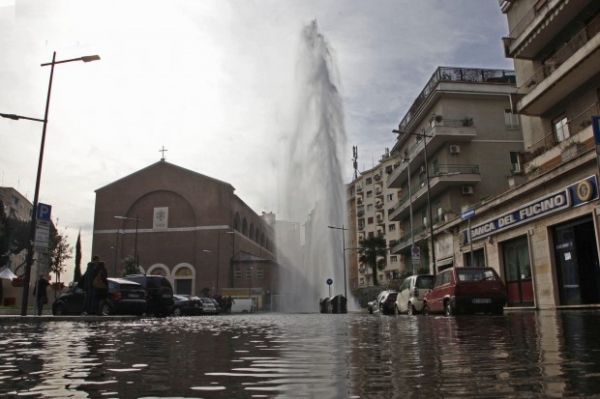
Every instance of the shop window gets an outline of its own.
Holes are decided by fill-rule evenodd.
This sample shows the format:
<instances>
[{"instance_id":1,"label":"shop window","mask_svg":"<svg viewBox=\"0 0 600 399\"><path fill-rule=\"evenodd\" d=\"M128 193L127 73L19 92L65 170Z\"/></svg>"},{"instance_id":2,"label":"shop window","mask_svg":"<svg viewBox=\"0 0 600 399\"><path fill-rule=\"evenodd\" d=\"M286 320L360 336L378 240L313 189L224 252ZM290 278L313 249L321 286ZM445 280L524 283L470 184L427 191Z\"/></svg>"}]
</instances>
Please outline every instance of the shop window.
<instances>
[{"instance_id":1,"label":"shop window","mask_svg":"<svg viewBox=\"0 0 600 399\"><path fill-rule=\"evenodd\" d=\"M552 121L552 125L555 138L557 142L561 142L565 140L570 137L570 135L567 116L563 115Z\"/></svg>"}]
</instances>

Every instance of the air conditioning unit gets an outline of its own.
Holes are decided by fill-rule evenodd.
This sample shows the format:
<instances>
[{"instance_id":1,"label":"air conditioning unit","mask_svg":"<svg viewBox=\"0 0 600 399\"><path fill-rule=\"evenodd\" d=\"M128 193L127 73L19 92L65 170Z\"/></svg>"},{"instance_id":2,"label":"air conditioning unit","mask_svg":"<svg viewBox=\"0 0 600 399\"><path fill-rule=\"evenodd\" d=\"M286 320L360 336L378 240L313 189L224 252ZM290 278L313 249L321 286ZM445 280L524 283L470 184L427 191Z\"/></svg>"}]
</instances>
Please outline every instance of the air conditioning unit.
<instances>
[{"instance_id":1,"label":"air conditioning unit","mask_svg":"<svg viewBox=\"0 0 600 399\"><path fill-rule=\"evenodd\" d=\"M465 186L461 186L461 191L462 195L473 195L474 193L474 189L473 187L468 185L463 185Z\"/></svg>"},{"instance_id":2,"label":"air conditioning unit","mask_svg":"<svg viewBox=\"0 0 600 399\"><path fill-rule=\"evenodd\" d=\"M449 148L449 153L455 155L460 154L460 146L458 145L450 145Z\"/></svg>"}]
</instances>

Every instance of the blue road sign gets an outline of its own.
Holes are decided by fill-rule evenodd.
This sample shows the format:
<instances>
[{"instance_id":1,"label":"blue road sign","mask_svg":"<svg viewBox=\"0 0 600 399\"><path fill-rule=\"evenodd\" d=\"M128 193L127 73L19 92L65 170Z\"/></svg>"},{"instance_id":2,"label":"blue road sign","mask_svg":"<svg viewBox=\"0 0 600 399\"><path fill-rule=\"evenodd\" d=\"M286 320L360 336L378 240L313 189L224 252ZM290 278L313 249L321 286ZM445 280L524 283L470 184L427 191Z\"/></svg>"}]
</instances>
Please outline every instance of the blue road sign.
<instances>
[{"instance_id":1,"label":"blue road sign","mask_svg":"<svg viewBox=\"0 0 600 399\"><path fill-rule=\"evenodd\" d=\"M600 116L592 116L592 123L595 140L596 145L600 145Z\"/></svg>"},{"instance_id":2,"label":"blue road sign","mask_svg":"<svg viewBox=\"0 0 600 399\"><path fill-rule=\"evenodd\" d=\"M51 212L52 207L49 205L41 203L38 203L37 208L36 219L38 220L50 222Z\"/></svg>"},{"instance_id":3,"label":"blue road sign","mask_svg":"<svg viewBox=\"0 0 600 399\"><path fill-rule=\"evenodd\" d=\"M326 281L327 285L329 285L329 286L333 284L333 280L330 278L329 277Z\"/></svg>"},{"instance_id":4,"label":"blue road sign","mask_svg":"<svg viewBox=\"0 0 600 399\"><path fill-rule=\"evenodd\" d=\"M461 219L464 220L468 220L474 217L475 215L475 210L473 209L469 209L461 214Z\"/></svg>"}]
</instances>

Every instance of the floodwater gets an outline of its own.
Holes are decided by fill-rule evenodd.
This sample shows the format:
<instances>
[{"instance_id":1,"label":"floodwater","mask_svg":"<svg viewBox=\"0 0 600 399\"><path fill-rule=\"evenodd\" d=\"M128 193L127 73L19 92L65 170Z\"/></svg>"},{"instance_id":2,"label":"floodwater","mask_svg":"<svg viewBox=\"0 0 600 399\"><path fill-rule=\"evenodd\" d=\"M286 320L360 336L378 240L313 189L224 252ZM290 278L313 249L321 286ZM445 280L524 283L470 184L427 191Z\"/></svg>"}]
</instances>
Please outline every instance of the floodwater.
<instances>
[{"instance_id":1,"label":"floodwater","mask_svg":"<svg viewBox=\"0 0 600 399\"><path fill-rule=\"evenodd\" d=\"M157 397L216 398L359 398L452 397L539 397L592 396L600 394L600 311L510 313L504 316L465 316L453 318L426 316L383 316L363 314L333 315L307 314L259 314L96 322L0 323L0 397L121 398Z\"/></svg>"}]
</instances>

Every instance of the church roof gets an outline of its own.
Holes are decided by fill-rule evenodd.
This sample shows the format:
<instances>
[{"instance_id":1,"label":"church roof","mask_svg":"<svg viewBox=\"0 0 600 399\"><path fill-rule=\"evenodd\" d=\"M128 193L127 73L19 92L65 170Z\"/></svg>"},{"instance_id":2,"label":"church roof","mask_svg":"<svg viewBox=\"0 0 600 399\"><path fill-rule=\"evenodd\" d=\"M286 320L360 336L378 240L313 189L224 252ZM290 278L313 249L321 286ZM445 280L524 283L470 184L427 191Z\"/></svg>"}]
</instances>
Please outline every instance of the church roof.
<instances>
[{"instance_id":1,"label":"church roof","mask_svg":"<svg viewBox=\"0 0 600 399\"><path fill-rule=\"evenodd\" d=\"M207 179L220 184L230 186L234 191L235 189L231 184L202 174L182 167L168 162L163 160L161 160L148 166L123 177L110 183L95 190L97 192L105 189L115 184L131 178L146 171L154 168L163 167L168 167L179 170L185 173L195 175L202 178Z\"/></svg>"}]
</instances>

